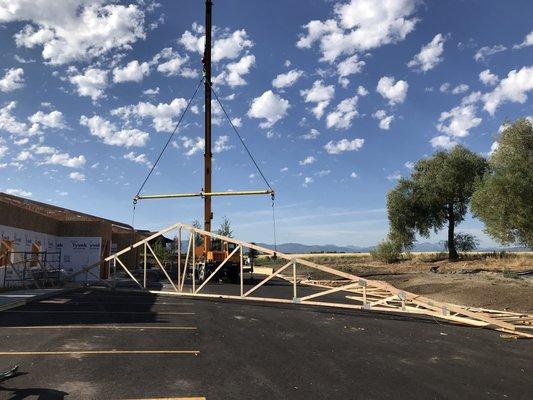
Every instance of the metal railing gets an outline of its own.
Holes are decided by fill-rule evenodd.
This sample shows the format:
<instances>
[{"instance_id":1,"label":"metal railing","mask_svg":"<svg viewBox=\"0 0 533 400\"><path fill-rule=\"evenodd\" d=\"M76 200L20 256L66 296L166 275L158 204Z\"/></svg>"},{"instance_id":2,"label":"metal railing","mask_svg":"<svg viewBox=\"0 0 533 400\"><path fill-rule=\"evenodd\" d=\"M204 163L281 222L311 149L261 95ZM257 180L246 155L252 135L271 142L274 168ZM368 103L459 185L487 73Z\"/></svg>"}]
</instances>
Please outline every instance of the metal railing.
<instances>
[{"instance_id":1,"label":"metal railing","mask_svg":"<svg viewBox=\"0 0 533 400\"><path fill-rule=\"evenodd\" d=\"M38 288L60 285L62 279L61 256L61 251L50 252L45 251L43 252L6 252L6 259L7 263L4 267L3 286L11 286L18 283L27 288L31 283ZM14 272L9 275L9 271Z\"/></svg>"}]
</instances>

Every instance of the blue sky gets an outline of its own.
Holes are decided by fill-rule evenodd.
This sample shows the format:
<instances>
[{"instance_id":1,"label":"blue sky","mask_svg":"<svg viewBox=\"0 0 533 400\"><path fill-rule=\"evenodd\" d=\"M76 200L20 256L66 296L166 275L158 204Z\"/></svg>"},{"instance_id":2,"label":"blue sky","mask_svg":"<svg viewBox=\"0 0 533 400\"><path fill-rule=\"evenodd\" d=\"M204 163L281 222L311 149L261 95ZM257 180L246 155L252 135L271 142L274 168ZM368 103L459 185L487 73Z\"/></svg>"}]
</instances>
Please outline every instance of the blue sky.
<instances>
[{"instance_id":1,"label":"blue sky","mask_svg":"<svg viewBox=\"0 0 533 400\"><path fill-rule=\"evenodd\" d=\"M411 163L438 150L462 143L478 153L489 154L503 121L533 115L530 93L533 89L533 4L529 1L418 1L414 0L264 1L219 0L214 3L214 86L276 192L278 242L298 242L310 244L373 245L387 234L385 195L400 176L409 176ZM131 200L165 142L200 77L204 1L0 0L0 190L129 223L132 219ZM202 189L203 92L201 91L143 193L190 192ZM213 134L215 145L213 189L260 189L265 187L227 122L215 110ZM237 237L258 242L272 242L272 217L269 197L214 198L214 226L226 215L233 223ZM137 206L135 227L156 229L177 221L201 220L201 199L144 201ZM491 244L478 221L468 219L458 229L476 234L485 246Z\"/></svg>"}]
</instances>

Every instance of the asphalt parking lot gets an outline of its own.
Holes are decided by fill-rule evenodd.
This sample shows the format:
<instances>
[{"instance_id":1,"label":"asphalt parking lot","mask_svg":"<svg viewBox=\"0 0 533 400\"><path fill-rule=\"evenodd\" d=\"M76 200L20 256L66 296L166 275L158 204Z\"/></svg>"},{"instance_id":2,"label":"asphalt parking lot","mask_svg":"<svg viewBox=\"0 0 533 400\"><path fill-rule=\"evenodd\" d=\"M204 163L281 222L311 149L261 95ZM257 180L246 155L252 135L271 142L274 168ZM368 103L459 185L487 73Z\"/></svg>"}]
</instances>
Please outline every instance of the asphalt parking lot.
<instances>
[{"instance_id":1,"label":"asphalt parking lot","mask_svg":"<svg viewBox=\"0 0 533 400\"><path fill-rule=\"evenodd\" d=\"M19 374L0 384L0 399L146 399L159 398L256 399L387 399L412 398L435 399L529 399L533 390L533 342L525 340L504 340L494 331L454 326L433 321L371 313L263 303L198 299L93 289L85 290L29 304L0 314L0 366L5 369L14 364L20 365ZM263 289L273 295L288 288L273 284ZM230 287L219 285L218 290Z\"/></svg>"}]
</instances>

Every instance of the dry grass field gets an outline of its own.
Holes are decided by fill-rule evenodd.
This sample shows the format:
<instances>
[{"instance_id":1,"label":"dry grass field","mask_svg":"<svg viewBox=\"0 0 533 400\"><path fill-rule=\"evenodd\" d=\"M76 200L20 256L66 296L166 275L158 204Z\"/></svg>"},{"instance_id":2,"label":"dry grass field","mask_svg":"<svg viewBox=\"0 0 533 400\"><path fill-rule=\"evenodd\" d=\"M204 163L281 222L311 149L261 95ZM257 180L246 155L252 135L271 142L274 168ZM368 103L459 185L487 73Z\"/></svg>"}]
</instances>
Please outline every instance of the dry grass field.
<instances>
[{"instance_id":1,"label":"dry grass field","mask_svg":"<svg viewBox=\"0 0 533 400\"><path fill-rule=\"evenodd\" d=\"M437 300L472 306L533 313L533 274L526 273L533 270L533 252L509 253L485 253L477 252L463 255L458 262L449 262L444 253L412 253L399 262L389 264L374 260L369 253L301 254L296 256L309 259L317 263L367 278L386 281L400 288L433 298ZM301 269L300 274L317 279L329 279L329 275ZM275 260L262 258L256 261L259 265L276 267L279 263ZM436 268L436 272L429 272L432 267Z\"/></svg>"}]
</instances>

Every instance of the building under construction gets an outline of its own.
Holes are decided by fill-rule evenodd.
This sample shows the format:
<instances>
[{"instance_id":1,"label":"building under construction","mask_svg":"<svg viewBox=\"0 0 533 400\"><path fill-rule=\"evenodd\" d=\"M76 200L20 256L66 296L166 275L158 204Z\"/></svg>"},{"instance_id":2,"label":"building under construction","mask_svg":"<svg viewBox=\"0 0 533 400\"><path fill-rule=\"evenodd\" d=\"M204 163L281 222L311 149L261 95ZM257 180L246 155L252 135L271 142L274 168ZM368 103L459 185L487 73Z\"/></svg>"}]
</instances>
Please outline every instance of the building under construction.
<instances>
[{"instance_id":1,"label":"building under construction","mask_svg":"<svg viewBox=\"0 0 533 400\"><path fill-rule=\"evenodd\" d=\"M37 263L47 264L42 267L60 268L64 274L74 273L86 266L94 263L144 237L143 231L134 231L131 226L115 221L11 195L0 193L0 287L10 281L13 286L24 277L17 277L17 271L8 268L10 264L19 265L18 271L26 267L35 267ZM98 274L100 278L106 278L108 274L108 264L102 263ZM132 265L137 263L139 255L135 250L127 259ZM78 280L95 280L94 276L79 275Z\"/></svg>"}]
</instances>

